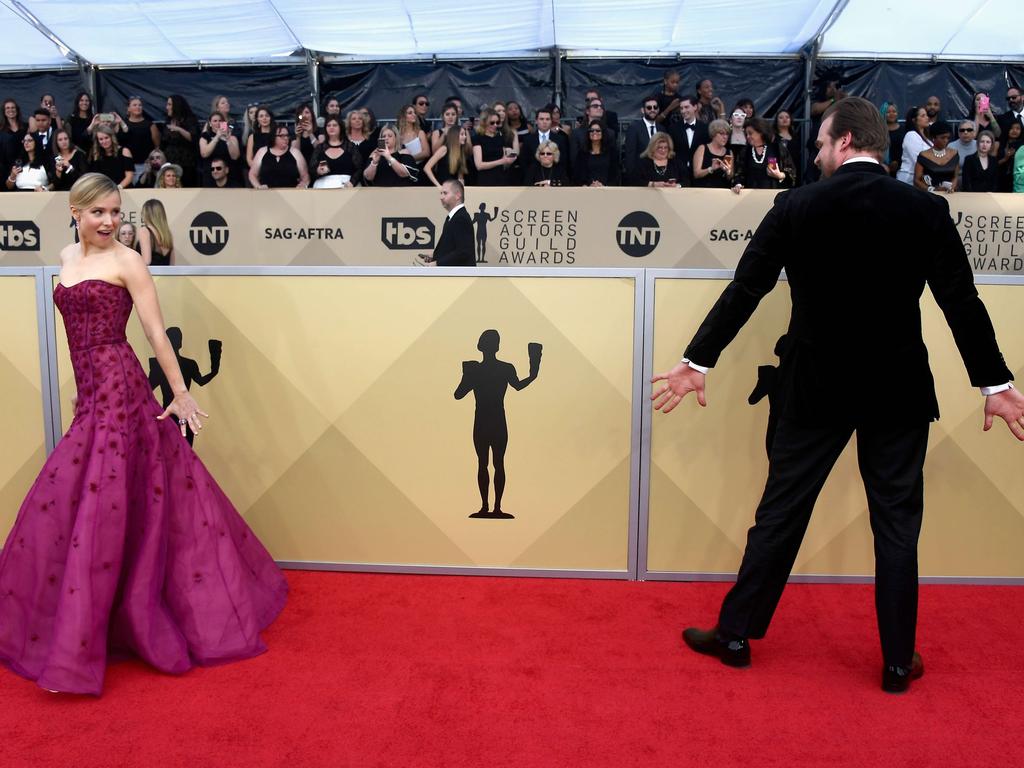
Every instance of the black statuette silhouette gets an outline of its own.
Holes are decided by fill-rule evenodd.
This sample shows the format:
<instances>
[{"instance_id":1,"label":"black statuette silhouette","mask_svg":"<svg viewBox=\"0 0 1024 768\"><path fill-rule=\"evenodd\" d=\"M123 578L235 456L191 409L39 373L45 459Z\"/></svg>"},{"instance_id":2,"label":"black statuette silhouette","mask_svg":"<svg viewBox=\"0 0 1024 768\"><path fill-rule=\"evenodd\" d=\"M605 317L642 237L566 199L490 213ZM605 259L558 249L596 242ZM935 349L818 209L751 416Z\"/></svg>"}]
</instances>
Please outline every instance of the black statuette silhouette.
<instances>
[{"instance_id":1,"label":"black statuette silhouette","mask_svg":"<svg viewBox=\"0 0 1024 768\"><path fill-rule=\"evenodd\" d=\"M462 362L462 378L454 394L455 399L460 400L472 391L476 400L473 434L473 441L478 461L477 478L481 501L481 509L470 515L471 518L511 519L515 516L501 510L501 503L506 482L504 458L508 443L508 432L504 403L505 394L509 386L518 391L532 383L538 376L542 353L542 344L534 342L528 343L529 377L520 380L513 365L497 359L501 336L496 330L490 329L481 334L477 347L484 358L480 361L471 360ZM488 468L489 453L494 469L494 509L489 508L488 500L490 479Z\"/></svg>"},{"instance_id":2,"label":"black statuette silhouette","mask_svg":"<svg viewBox=\"0 0 1024 768\"><path fill-rule=\"evenodd\" d=\"M754 388L748 398L748 404L754 405L767 396L769 401L769 413L766 434L766 453L770 459L772 446L778 422L782 409L780 389L778 385L779 381L779 367L761 364L758 368L758 378ZM786 345L786 335L782 335L777 341L773 353L781 359L785 353Z\"/></svg>"},{"instance_id":3,"label":"black statuette silhouette","mask_svg":"<svg viewBox=\"0 0 1024 768\"><path fill-rule=\"evenodd\" d=\"M190 389L193 382L202 387L218 375L221 361L222 345L221 340L209 339L208 344L211 361L211 371L207 374L201 374L197 361L181 356L182 336L181 328L171 327L165 331L172 346L181 371L186 389ZM160 397L163 408L168 407L175 397L164 373L155 357L149 359L149 383L153 389L160 388ZM191 446L195 436L190 427L186 427L186 437Z\"/></svg>"},{"instance_id":4,"label":"black statuette silhouette","mask_svg":"<svg viewBox=\"0 0 1024 768\"><path fill-rule=\"evenodd\" d=\"M477 254L476 259L477 263L486 263L487 223L498 219L499 209L495 206L493 215L487 214L485 203L480 203L477 213L473 214L472 219L475 227Z\"/></svg>"}]
</instances>

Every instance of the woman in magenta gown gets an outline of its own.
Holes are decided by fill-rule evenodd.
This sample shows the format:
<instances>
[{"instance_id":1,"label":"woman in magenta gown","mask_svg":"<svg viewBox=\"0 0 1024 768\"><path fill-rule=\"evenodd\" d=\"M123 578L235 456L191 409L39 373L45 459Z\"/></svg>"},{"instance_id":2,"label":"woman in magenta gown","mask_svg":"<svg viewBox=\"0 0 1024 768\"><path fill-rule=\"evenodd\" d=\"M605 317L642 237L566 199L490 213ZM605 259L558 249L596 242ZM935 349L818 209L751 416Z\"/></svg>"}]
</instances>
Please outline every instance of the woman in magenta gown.
<instances>
[{"instance_id":1,"label":"woman in magenta gown","mask_svg":"<svg viewBox=\"0 0 1024 768\"><path fill-rule=\"evenodd\" d=\"M100 695L109 655L135 655L162 672L181 674L195 665L210 665L251 657L266 649L258 633L272 622L284 606L288 585L273 561L184 439L186 425L199 432L203 413L186 390L163 321L153 281L139 254L116 241L121 205L118 189L105 177L87 173L71 189L70 202L81 242L61 251L61 276L53 297L65 323L77 389L75 417L25 499L0 556L0 662L47 690ZM147 378L126 338L125 327L134 306L160 365L177 394L165 411L155 400Z\"/></svg>"}]
</instances>

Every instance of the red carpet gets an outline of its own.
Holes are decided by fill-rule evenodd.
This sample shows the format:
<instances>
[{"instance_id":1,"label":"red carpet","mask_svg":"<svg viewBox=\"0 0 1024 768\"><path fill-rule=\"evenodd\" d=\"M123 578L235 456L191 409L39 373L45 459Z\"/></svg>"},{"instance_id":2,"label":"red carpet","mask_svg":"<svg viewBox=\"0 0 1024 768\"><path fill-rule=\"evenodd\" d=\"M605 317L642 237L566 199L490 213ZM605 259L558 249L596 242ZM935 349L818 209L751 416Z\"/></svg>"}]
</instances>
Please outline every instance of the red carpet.
<instances>
[{"instance_id":1,"label":"red carpet","mask_svg":"<svg viewBox=\"0 0 1024 768\"><path fill-rule=\"evenodd\" d=\"M239 767L575 766L1016 766L1024 764L1023 588L923 586L919 638L927 674L903 697L879 691L880 662L870 587L857 585L793 585L788 588L768 638L753 645L754 668L737 671L684 650L678 633L684 625L711 621L726 585L292 572L292 597L282 617L265 635L271 651L254 660L168 678L131 661L111 667L102 699L54 696L0 668L0 767Z\"/></svg>"}]
</instances>

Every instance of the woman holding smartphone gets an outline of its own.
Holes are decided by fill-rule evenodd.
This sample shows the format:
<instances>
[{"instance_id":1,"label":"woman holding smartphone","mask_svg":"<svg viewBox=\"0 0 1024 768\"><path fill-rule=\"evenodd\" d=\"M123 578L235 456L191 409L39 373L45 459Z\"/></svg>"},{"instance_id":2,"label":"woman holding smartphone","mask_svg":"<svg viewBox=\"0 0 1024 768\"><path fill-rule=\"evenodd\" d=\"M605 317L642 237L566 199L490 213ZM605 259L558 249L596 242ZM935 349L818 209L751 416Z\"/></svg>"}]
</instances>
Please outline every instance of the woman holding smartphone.
<instances>
[{"instance_id":1,"label":"woman holding smartphone","mask_svg":"<svg viewBox=\"0 0 1024 768\"><path fill-rule=\"evenodd\" d=\"M363 171L363 179L373 186L380 187L410 186L416 183L413 173L416 169L415 160L411 155L398 152L398 137L396 132L389 124L380 128L377 148L370 155L369 162Z\"/></svg>"},{"instance_id":2,"label":"woman holding smartphone","mask_svg":"<svg viewBox=\"0 0 1024 768\"><path fill-rule=\"evenodd\" d=\"M508 184L507 169L514 163L516 158L506 146L504 137L500 130L501 118L493 109L485 108L482 112L479 126L473 138L473 156L477 174L477 186L504 186Z\"/></svg>"},{"instance_id":3,"label":"woman holding smartphone","mask_svg":"<svg viewBox=\"0 0 1024 768\"><path fill-rule=\"evenodd\" d=\"M209 167L214 160L220 160L229 168L241 158L241 149L237 138L233 133L226 117L221 112L212 112L209 117L206 130L200 135L199 147L205 182L210 184Z\"/></svg>"},{"instance_id":4,"label":"woman holding smartphone","mask_svg":"<svg viewBox=\"0 0 1024 768\"><path fill-rule=\"evenodd\" d=\"M795 177L795 171L789 152L776 141L770 124L766 119L754 117L747 120L745 131L746 144L735 162L732 191L739 193L743 188L764 189L778 189L792 187Z\"/></svg>"},{"instance_id":5,"label":"woman holding smartphone","mask_svg":"<svg viewBox=\"0 0 1024 768\"><path fill-rule=\"evenodd\" d=\"M76 181L87 171L87 160L85 154L73 144L69 130L65 128L57 131L54 136L53 186L56 191L69 191Z\"/></svg>"}]
</instances>

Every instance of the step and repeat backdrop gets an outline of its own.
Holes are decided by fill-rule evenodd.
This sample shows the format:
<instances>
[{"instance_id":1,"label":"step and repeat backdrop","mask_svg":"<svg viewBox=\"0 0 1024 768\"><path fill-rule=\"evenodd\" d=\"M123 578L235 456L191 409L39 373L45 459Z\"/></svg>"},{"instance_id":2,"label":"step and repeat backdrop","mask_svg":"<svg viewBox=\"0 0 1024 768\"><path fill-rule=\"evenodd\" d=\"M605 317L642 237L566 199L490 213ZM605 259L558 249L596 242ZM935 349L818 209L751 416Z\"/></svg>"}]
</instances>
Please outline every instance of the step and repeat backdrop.
<instances>
[{"instance_id":1,"label":"step and repeat backdrop","mask_svg":"<svg viewBox=\"0 0 1024 768\"><path fill-rule=\"evenodd\" d=\"M706 409L690 402L667 416L655 411L651 416L647 567L650 577L682 577L695 573L736 573L767 473L765 438L769 406L767 397L752 407L747 401L758 381L758 367L779 365L773 349L788 325L790 304L786 283L781 283L766 298L708 376ZM925 475L925 508L919 560L922 575L940 577L1019 577L1024 575L1024 475L1021 471L1024 450L1000 419L989 433L982 432L984 399L971 384L941 312L927 291L922 302L923 327L942 417L931 425ZM798 574L874 574L874 561L866 498L857 466L855 437L845 450L823 489L793 571ZM724 286L725 281L660 278L654 279L653 369L660 372L672 366ZM1024 310L1020 285L978 285L979 291L993 320L1002 351L1018 381L1024 373ZM871 386L892 387L894 398L911 396L878 372Z\"/></svg>"},{"instance_id":2,"label":"step and repeat backdrop","mask_svg":"<svg viewBox=\"0 0 1024 768\"><path fill-rule=\"evenodd\" d=\"M634 319L640 271L620 277L448 277L425 279L418 276L158 276L157 283L165 319L196 398L212 416L194 444L213 474L276 559L283 561L449 567L556 569L628 573L632 490L631 445L634 403ZM56 341L64 429L69 425L74 381L62 327ZM129 338L160 397L159 372L139 323L130 321ZM505 467L501 517L495 507L496 467ZM489 509L482 513L480 466Z\"/></svg>"},{"instance_id":3,"label":"step and repeat backdrop","mask_svg":"<svg viewBox=\"0 0 1024 768\"><path fill-rule=\"evenodd\" d=\"M478 265L490 267L591 267L732 269L775 196L774 192L678 189L469 187L466 205L474 221ZM427 188L407 189L289 190L128 190L123 194L124 220L138 224L141 206L150 197L163 201L174 236L179 265L368 266L409 266L415 254L430 252L439 236L445 215L434 190ZM950 206L976 274L1024 274L1024 195L959 193L949 197ZM55 265L59 250L74 239L66 193L26 194L0 195L0 265Z\"/></svg>"},{"instance_id":4,"label":"step and repeat backdrop","mask_svg":"<svg viewBox=\"0 0 1024 768\"><path fill-rule=\"evenodd\" d=\"M709 376L709 408L690 402L669 416L651 412L643 380L672 365L726 282L668 270L428 273L410 269L395 273L159 274L157 280L167 328L195 397L213 414L195 449L277 559L289 563L346 567L478 569L644 578L693 578L735 573L766 473L764 438L769 403L747 404L761 366L778 364L772 350L787 324L789 300L785 282L770 294ZM926 294L922 317L943 418L931 427L921 557L922 575L951 578L1024 578L1024 475L1020 472L1022 448L1001 423L982 433L983 398L971 387L942 314ZM0 383L7 407L0 451L0 538L6 536L22 499L45 458L43 389L59 388L60 420L68 427L75 388L59 312L37 299L36 279L53 289L53 269L26 276L0 273ZM872 543L864 494L852 442L826 485L796 564L797 574L859 576L873 573ZM979 284L1007 359L1019 379L1024 370L1022 281L1012 284ZM160 400L162 377L135 317L128 336ZM53 338L40 342L39 314L52 322ZM503 490L499 516L494 497L498 484ZM41 370L40 343L51 352Z\"/></svg>"},{"instance_id":5,"label":"step and repeat backdrop","mask_svg":"<svg viewBox=\"0 0 1024 768\"><path fill-rule=\"evenodd\" d=\"M21 503L45 460L46 450L42 393L43 387L40 360L39 306L37 296L37 275L14 274L0 269L0 390L3 406L0 447L0 542L13 524Z\"/></svg>"}]
</instances>

